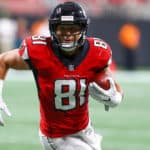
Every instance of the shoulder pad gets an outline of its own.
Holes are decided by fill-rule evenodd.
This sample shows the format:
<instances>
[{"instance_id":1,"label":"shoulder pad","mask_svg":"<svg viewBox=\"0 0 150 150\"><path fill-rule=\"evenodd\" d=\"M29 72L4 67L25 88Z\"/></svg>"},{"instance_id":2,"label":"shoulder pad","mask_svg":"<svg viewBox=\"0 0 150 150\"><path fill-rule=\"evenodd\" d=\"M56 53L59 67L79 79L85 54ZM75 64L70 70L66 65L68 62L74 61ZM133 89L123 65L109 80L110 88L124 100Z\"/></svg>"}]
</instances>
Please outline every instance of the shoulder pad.
<instances>
[{"instance_id":1,"label":"shoulder pad","mask_svg":"<svg viewBox=\"0 0 150 150\"><path fill-rule=\"evenodd\" d=\"M87 40L88 40L90 44L90 48L93 55L92 56L96 59L94 60L99 60L97 61L101 64L100 65L104 67L110 64L112 59L112 52L110 47L104 40L97 38L87 38Z\"/></svg>"},{"instance_id":2,"label":"shoulder pad","mask_svg":"<svg viewBox=\"0 0 150 150\"><path fill-rule=\"evenodd\" d=\"M92 47L95 48L106 50L110 50L111 52L111 49L108 43L103 40L99 38L92 38L94 37L90 38L92 37L88 38L87 39Z\"/></svg>"}]
</instances>

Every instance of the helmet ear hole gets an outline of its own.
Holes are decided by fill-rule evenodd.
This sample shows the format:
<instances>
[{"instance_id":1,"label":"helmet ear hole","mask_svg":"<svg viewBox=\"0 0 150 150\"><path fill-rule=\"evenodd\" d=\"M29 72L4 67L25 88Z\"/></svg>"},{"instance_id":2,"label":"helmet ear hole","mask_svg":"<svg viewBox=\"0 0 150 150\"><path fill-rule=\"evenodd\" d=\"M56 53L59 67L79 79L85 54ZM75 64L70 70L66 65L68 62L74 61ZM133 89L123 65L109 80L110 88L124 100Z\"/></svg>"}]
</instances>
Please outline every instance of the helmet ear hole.
<instances>
[{"instance_id":1,"label":"helmet ear hole","mask_svg":"<svg viewBox=\"0 0 150 150\"><path fill-rule=\"evenodd\" d=\"M74 2L66 2L62 4L60 4L54 8L54 9L49 19L49 28L51 35L53 41L57 43L60 48L61 48L61 44L60 44L58 39L56 35L56 27L59 25L64 24L68 25L69 24L76 24L80 26L81 26L81 36L80 38L75 45L82 46L84 44L85 38L87 32L87 28L89 23L89 20L83 8L78 4ZM72 48L68 46L68 49L70 49Z\"/></svg>"}]
</instances>

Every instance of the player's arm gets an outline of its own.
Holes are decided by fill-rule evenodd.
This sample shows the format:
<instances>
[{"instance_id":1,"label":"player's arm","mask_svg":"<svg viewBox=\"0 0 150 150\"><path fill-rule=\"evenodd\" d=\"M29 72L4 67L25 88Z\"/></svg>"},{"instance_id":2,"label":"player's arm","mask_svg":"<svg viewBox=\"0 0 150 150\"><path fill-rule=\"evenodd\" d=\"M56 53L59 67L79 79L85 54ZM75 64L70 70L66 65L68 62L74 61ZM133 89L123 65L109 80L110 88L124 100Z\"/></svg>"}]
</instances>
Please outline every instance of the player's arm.
<instances>
[{"instance_id":1,"label":"player's arm","mask_svg":"<svg viewBox=\"0 0 150 150\"><path fill-rule=\"evenodd\" d=\"M0 54L0 79L4 79L9 68L16 69L18 70L29 69L29 66L28 65L22 58L19 54L19 49L14 49L16 50L13 50Z\"/></svg>"},{"instance_id":2,"label":"player's arm","mask_svg":"<svg viewBox=\"0 0 150 150\"><path fill-rule=\"evenodd\" d=\"M114 107L121 103L123 96L123 92L120 85L115 81L111 72L109 68L104 69L102 72L99 73L104 74L105 74L106 78L108 82L109 80L109 87L108 89L104 89L104 88L100 86L101 85L95 82L92 82L89 87L89 91L91 96L96 100L104 104L106 109L107 105L109 107Z\"/></svg>"},{"instance_id":3,"label":"player's arm","mask_svg":"<svg viewBox=\"0 0 150 150\"><path fill-rule=\"evenodd\" d=\"M1 111L3 111L6 115L11 116L11 114L8 108L7 107L7 106L3 100L2 93L3 83L6 76L7 72L9 69L10 68L20 70L25 69L29 69L29 66L28 65L22 58L19 54L19 49L15 49L15 50L10 51L0 54L0 125L4 126L2 125L4 125L3 117L2 119Z\"/></svg>"},{"instance_id":4,"label":"player's arm","mask_svg":"<svg viewBox=\"0 0 150 150\"><path fill-rule=\"evenodd\" d=\"M107 77L107 81L108 79L110 85L108 89L103 88L99 82L97 82L94 80L95 81L91 83L89 87L89 92L92 97L98 101L104 104L105 106L105 111L107 108L107 111L109 107L114 107L118 105L122 100L122 94L121 89L119 85L120 84L117 84L113 78L112 72L110 71L109 67L112 61L112 54L111 47L104 41L100 39L96 39L95 46L98 47L96 52L98 52L97 58L99 59L99 71L98 69L95 75L96 78L98 74L99 75L103 74ZM98 80L101 82L102 80L103 79ZM118 90L119 89L121 90Z\"/></svg>"}]
</instances>

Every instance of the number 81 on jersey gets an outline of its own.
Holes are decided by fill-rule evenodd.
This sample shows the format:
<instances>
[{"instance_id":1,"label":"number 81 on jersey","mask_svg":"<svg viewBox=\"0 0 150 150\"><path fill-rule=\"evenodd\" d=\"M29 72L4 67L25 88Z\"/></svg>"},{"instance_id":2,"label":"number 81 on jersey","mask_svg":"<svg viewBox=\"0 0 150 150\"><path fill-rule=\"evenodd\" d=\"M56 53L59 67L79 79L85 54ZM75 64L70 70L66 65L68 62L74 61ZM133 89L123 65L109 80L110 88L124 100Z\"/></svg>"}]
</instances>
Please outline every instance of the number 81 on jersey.
<instances>
[{"instance_id":1,"label":"number 81 on jersey","mask_svg":"<svg viewBox=\"0 0 150 150\"><path fill-rule=\"evenodd\" d=\"M62 110L65 111L75 109L77 106L77 99L80 98L80 106L82 106L85 102L85 95L87 87L86 84L86 79L80 79L80 90L81 91L77 92L78 91L78 87L77 83L78 84L76 80L72 79L68 80L56 80L55 83L55 105L56 109ZM65 103L65 100L67 100L67 103Z\"/></svg>"}]
</instances>

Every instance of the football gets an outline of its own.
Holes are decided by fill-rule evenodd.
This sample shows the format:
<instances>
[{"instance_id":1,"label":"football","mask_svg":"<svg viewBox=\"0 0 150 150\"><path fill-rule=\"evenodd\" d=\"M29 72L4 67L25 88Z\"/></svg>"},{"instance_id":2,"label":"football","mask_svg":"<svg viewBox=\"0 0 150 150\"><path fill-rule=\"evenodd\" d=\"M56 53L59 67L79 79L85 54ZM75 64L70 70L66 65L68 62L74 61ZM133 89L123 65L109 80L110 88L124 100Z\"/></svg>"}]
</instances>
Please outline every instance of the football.
<instances>
[{"instance_id":1,"label":"football","mask_svg":"<svg viewBox=\"0 0 150 150\"><path fill-rule=\"evenodd\" d=\"M109 82L108 77L112 77L111 78L113 77L107 72L106 74L106 72L102 72L102 73L97 74L94 80L94 82L96 82L99 86L105 90L108 90L110 87L110 80ZM123 94L123 92L119 84L114 81L115 83L116 90L122 94Z\"/></svg>"},{"instance_id":2,"label":"football","mask_svg":"<svg viewBox=\"0 0 150 150\"><path fill-rule=\"evenodd\" d=\"M95 82L102 88L106 90L108 90L110 87L110 83L108 79L106 78L111 76L107 75L109 74L102 73L98 73L100 74L97 74L94 80L94 82Z\"/></svg>"}]
</instances>

